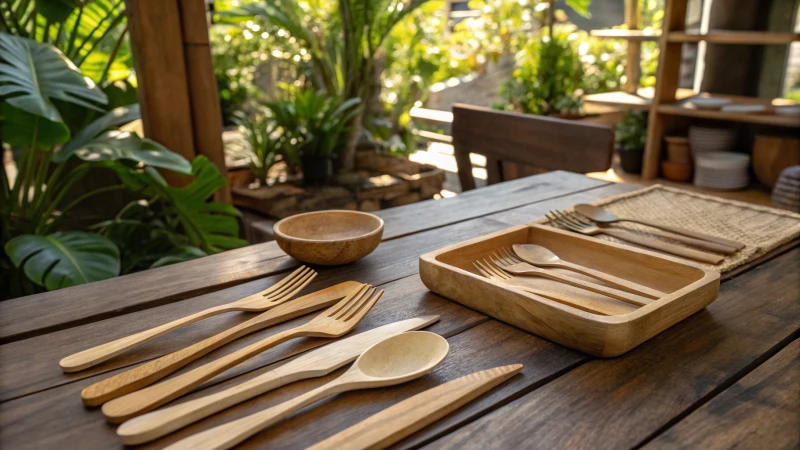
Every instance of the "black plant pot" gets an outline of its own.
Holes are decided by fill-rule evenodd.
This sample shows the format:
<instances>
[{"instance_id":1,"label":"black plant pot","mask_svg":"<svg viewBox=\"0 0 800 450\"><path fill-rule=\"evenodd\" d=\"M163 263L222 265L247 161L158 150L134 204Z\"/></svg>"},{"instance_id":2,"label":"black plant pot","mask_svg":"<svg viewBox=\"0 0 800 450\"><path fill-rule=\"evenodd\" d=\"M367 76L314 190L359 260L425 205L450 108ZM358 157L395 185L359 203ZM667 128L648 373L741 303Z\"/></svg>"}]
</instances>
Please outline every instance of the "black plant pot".
<instances>
[{"instance_id":1,"label":"black plant pot","mask_svg":"<svg viewBox=\"0 0 800 450\"><path fill-rule=\"evenodd\" d=\"M333 156L321 156L306 154L301 154L300 157L301 168L303 175L304 184L309 185L327 185L333 174Z\"/></svg>"},{"instance_id":2,"label":"black plant pot","mask_svg":"<svg viewBox=\"0 0 800 450\"><path fill-rule=\"evenodd\" d=\"M626 173L635 174L641 174L643 162L643 156L644 148L635 148L631 149L627 148L617 147L617 151L620 157L620 161L622 168Z\"/></svg>"}]
</instances>

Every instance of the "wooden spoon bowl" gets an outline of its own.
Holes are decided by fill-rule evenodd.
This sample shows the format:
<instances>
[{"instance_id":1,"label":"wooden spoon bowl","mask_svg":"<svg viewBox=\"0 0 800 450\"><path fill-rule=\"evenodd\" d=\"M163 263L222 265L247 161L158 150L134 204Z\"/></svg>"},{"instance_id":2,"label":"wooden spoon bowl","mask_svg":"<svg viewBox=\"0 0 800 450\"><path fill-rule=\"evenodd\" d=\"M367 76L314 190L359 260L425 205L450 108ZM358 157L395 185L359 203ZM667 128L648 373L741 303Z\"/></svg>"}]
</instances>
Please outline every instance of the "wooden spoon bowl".
<instances>
[{"instance_id":1,"label":"wooden spoon bowl","mask_svg":"<svg viewBox=\"0 0 800 450\"><path fill-rule=\"evenodd\" d=\"M331 210L300 214L283 219L274 225L274 234L280 248L294 258L306 263L322 265L340 265L350 263L370 254L381 242L384 226L383 220L372 214L356 211Z\"/></svg>"}]
</instances>

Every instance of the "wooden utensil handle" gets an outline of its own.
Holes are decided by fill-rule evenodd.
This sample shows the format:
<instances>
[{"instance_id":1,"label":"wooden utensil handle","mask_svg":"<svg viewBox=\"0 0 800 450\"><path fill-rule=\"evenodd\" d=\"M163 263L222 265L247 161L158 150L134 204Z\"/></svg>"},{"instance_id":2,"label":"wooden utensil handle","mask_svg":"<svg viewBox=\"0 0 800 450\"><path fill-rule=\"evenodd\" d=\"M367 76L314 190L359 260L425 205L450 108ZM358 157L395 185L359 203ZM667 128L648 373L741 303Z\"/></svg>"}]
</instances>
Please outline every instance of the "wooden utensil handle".
<instances>
[{"instance_id":1,"label":"wooden utensil handle","mask_svg":"<svg viewBox=\"0 0 800 450\"><path fill-rule=\"evenodd\" d=\"M193 400L153 411L125 422L117 429L117 433L125 445L136 445L145 443L173 432L188 425L239 403L287 384L290 380L282 380L279 374L274 371L270 371L258 377L220 392Z\"/></svg>"},{"instance_id":2,"label":"wooden utensil handle","mask_svg":"<svg viewBox=\"0 0 800 450\"><path fill-rule=\"evenodd\" d=\"M735 241L710 235L703 233L653 222L652 221L624 219L625 220L631 221L656 228L659 228L674 233L702 240L712 242L738 250L744 248L745 244Z\"/></svg>"},{"instance_id":3,"label":"wooden utensil handle","mask_svg":"<svg viewBox=\"0 0 800 450\"><path fill-rule=\"evenodd\" d=\"M603 228L602 232L614 237L653 249L694 260L714 264L718 264L724 260L724 256L709 253L682 247L653 239L639 236L633 233L625 231L607 228Z\"/></svg>"},{"instance_id":4,"label":"wooden utensil handle","mask_svg":"<svg viewBox=\"0 0 800 450\"><path fill-rule=\"evenodd\" d=\"M564 275L549 270L541 269L536 270L537 275L567 284L576 287L600 294L619 300L639 306L643 306L652 302L652 300L616 289L603 286L595 283Z\"/></svg>"},{"instance_id":5,"label":"wooden utensil handle","mask_svg":"<svg viewBox=\"0 0 800 450\"><path fill-rule=\"evenodd\" d=\"M178 351L166 355L137 367L103 380L84 389L81 394L84 403L88 406L98 406L108 401L145 387L163 378L200 357L250 332L251 320Z\"/></svg>"},{"instance_id":6,"label":"wooden utensil handle","mask_svg":"<svg viewBox=\"0 0 800 450\"><path fill-rule=\"evenodd\" d=\"M190 391L212 377L240 363L253 356L290 339L304 335L303 327L299 327L278 333L190 371L165 381L115 399L103 404L103 412L109 422L114 423L119 423L147 412L180 396Z\"/></svg>"},{"instance_id":7,"label":"wooden utensil handle","mask_svg":"<svg viewBox=\"0 0 800 450\"><path fill-rule=\"evenodd\" d=\"M623 290L639 295L654 299L662 298L666 293L608 274L600 271L566 261L562 260L560 263L571 270L596 279Z\"/></svg>"},{"instance_id":8,"label":"wooden utensil handle","mask_svg":"<svg viewBox=\"0 0 800 450\"><path fill-rule=\"evenodd\" d=\"M168 446L165 450L219 450L228 449L281 420L287 416L325 397L348 390L348 385L341 383L339 378L327 384L278 405L248 416L202 432L194 435Z\"/></svg>"},{"instance_id":9,"label":"wooden utensil handle","mask_svg":"<svg viewBox=\"0 0 800 450\"><path fill-rule=\"evenodd\" d=\"M131 349L181 327L209 317L236 309L223 306L211 308L199 312L147 330L106 343L63 358L59 363L63 372L69 373L83 370L98 364Z\"/></svg>"},{"instance_id":10,"label":"wooden utensil handle","mask_svg":"<svg viewBox=\"0 0 800 450\"><path fill-rule=\"evenodd\" d=\"M661 230L648 231L649 234L665 238L683 243L694 247L712 251L726 255L729 255L739 251L735 248L713 242L693 238L674 233L669 231Z\"/></svg>"},{"instance_id":11,"label":"wooden utensil handle","mask_svg":"<svg viewBox=\"0 0 800 450\"><path fill-rule=\"evenodd\" d=\"M584 311L595 314L608 316L625 314L634 311L633 306L612 300L609 300L607 304L588 298L569 295L562 293L556 293L531 287L524 279L511 279L508 283L521 289L526 292L543 297L556 302ZM617 303L617 305L612 304Z\"/></svg>"}]
</instances>

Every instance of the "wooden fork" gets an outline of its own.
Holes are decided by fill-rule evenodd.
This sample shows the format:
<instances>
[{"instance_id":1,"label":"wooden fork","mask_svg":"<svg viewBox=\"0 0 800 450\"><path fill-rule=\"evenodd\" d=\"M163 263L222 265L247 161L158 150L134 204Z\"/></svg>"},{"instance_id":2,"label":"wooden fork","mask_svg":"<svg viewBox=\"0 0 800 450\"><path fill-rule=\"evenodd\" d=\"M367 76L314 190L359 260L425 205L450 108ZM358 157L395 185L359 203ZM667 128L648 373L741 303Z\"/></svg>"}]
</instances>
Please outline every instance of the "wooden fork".
<instances>
[{"instance_id":1,"label":"wooden fork","mask_svg":"<svg viewBox=\"0 0 800 450\"><path fill-rule=\"evenodd\" d=\"M131 349L184 326L218 314L235 311L259 312L268 310L290 300L314 279L318 275L315 271L305 266L301 266L291 274L272 286L263 291L230 303L210 308L156 327L97 346L63 358L59 363L63 372L67 373L79 371L89 368Z\"/></svg>"},{"instance_id":2,"label":"wooden fork","mask_svg":"<svg viewBox=\"0 0 800 450\"><path fill-rule=\"evenodd\" d=\"M530 281L522 277L513 276L503 271L488 260L474 262L476 269L485 277L498 282L508 284L529 293L535 294L568 306L573 307L591 313L601 315L619 315L628 313L637 309L631 305L611 299L605 300L599 300L576 296L563 292L557 294L553 292L531 287Z\"/></svg>"},{"instance_id":3,"label":"wooden fork","mask_svg":"<svg viewBox=\"0 0 800 450\"><path fill-rule=\"evenodd\" d=\"M212 377L244 361L253 356L288 340L299 337L318 337L333 338L341 336L353 329L363 318L383 294L383 290L376 293L376 288L364 284L361 289L354 292L310 321L300 326L276 334L176 377L104 403L102 411L111 423L119 423L149 411L190 391Z\"/></svg>"},{"instance_id":4,"label":"wooden fork","mask_svg":"<svg viewBox=\"0 0 800 450\"><path fill-rule=\"evenodd\" d=\"M536 267L527 263L517 263L513 260L505 257L498 252L493 252L491 261L502 270L511 274L516 275L536 276L549 279L619 300L638 306L643 306L654 301L651 299L594 283L570 276L560 274L553 271Z\"/></svg>"},{"instance_id":5,"label":"wooden fork","mask_svg":"<svg viewBox=\"0 0 800 450\"><path fill-rule=\"evenodd\" d=\"M640 236L634 233L606 226L600 226L580 217L576 214L555 210L547 213L546 217L559 227L585 235L592 236L599 234L605 234L629 242L663 252L697 261L718 265L724 260L725 256L714 254L672 244L655 239Z\"/></svg>"}]
</instances>

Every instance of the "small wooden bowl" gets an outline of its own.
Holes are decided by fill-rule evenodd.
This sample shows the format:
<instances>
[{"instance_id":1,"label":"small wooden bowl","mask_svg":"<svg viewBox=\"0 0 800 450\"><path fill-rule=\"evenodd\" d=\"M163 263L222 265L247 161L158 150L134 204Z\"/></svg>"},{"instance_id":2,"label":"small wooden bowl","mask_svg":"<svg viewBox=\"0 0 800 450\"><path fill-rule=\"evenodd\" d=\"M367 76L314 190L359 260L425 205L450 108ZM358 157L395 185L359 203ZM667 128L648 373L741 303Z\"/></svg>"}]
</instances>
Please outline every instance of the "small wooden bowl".
<instances>
[{"instance_id":1,"label":"small wooden bowl","mask_svg":"<svg viewBox=\"0 0 800 450\"><path fill-rule=\"evenodd\" d=\"M355 261L371 253L381 242L384 226L383 220L372 214L357 211L337 210L329 210L295 215L281 220L274 225L274 234L280 248L289 255L303 262L321 265L341 265Z\"/></svg>"}]
</instances>

